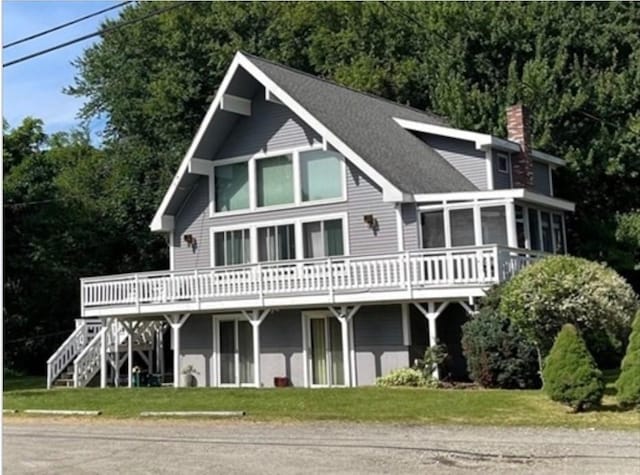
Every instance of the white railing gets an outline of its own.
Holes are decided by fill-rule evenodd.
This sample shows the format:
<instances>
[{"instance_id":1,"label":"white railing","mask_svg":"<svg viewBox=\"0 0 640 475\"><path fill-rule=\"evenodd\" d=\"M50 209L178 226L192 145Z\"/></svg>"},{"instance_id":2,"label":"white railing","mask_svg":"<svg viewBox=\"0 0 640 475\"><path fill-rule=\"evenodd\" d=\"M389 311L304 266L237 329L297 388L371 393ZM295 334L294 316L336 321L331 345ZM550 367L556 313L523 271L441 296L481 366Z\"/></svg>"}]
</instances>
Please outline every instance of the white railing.
<instances>
[{"instance_id":1,"label":"white railing","mask_svg":"<svg viewBox=\"0 0 640 475\"><path fill-rule=\"evenodd\" d=\"M100 369L101 365L101 342L103 333L108 336L110 332L110 326L105 326L99 331L74 361L74 372L73 377L74 387L83 387L87 385Z\"/></svg>"},{"instance_id":2,"label":"white railing","mask_svg":"<svg viewBox=\"0 0 640 475\"><path fill-rule=\"evenodd\" d=\"M431 287L450 287L470 285L487 286L505 280L530 262L544 255L533 251L508 248L494 245L462 248L415 251L384 256L344 257L253 264L187 271L155 272L81 279L83 311L88 308L130 305L139 309L140 305L256 297L260 298L282 295L326 295L330 297L341 292L421 289Z\"/></svg>"},{"instance_id":3,"label":"white railing","mask_svg":"<svg viewBox=\"0 0 640 475\"><path fill-rule=\"evenodd\" d=\"M85 347L97 332L100 330L101 324L99 320L76 320L77 324L76 328L72 333L61 345L58 349L47 361L47 388L50 389L56 378L60 375Z\"/></svg>"}]
</instances>

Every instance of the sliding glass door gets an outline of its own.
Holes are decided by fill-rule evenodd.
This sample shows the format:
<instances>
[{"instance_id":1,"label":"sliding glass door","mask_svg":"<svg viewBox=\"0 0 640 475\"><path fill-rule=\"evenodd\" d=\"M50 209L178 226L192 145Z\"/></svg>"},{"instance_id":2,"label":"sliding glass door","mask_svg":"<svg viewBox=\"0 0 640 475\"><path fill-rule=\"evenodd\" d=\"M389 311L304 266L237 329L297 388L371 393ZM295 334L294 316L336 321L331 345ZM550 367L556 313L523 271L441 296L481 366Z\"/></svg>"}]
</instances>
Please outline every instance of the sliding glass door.
<instances>
[{"instance_id":1,"label":"sliding glass door","mask_svg":"<svg viewBox=\"0 0 640 475\"><path fill-rule=\"evenodd\" d=\"M219 340L218 344L219 352L219 366L220 384L225 385L233 385L254 384L253 336L251 324L247 321L241 320L226 320L224 321L219 321Z\"/></svg>"},{"instance_id":2,"label":"sliding glass door","mask_svg":"<svg viewBox=\"0 0 640 475\"><path fill-rule=\"evenodd\" d=\"M337 319L330 317L312 317L308 319L308 330L310 337L310 350L311 384L319 386L339 386L344 384L343 355L342 349L341 328L340 324Z\"/></svg>"}]
</instances>

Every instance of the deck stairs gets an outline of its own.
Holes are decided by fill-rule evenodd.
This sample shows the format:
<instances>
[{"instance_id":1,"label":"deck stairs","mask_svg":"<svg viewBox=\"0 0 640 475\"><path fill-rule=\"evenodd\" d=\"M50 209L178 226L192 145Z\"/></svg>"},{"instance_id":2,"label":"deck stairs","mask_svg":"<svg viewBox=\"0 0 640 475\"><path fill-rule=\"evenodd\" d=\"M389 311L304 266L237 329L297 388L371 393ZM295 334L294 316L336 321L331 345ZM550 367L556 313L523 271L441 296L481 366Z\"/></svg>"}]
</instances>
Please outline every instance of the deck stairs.
<instances>
[{"instance_id":1,"label":"deck stairs","mask_svg":"<svg viewBox=\"0 0 640 475\"><path fill-rule=\"evenodd\" d=\"M47 387L83 387L89 385L101 369L101 358L102 338L104 333L107 350L107 362L113 368L120 367L128 352L128 337L129 333L122 323L108 320L105 326L100 319L91 319L84 318L76 320L76 328L47 361ZM139 322L129 322L133 330L132 351L148 352L154 349L154 337L162 322L141 321Z\"/></svg>"}]
</instances>

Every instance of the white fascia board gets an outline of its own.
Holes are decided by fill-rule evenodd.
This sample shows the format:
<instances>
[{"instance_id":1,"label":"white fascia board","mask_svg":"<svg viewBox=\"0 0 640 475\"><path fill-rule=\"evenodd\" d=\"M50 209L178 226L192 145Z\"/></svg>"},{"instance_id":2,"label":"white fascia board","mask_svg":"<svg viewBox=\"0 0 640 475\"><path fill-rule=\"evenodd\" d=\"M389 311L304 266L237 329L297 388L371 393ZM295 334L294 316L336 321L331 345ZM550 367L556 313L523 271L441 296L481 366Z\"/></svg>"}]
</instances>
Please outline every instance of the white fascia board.
<instances>
[{"instance_id":1,"label":"white fascia board","mask_svg":"<svg viewBox=\"0 0 640 475\"><path fill-rule=\"evenodd\" d=\"M575 203L565 200L537 193L527 190L523 190L524 192L523 200L531 203L571 212L575 212Z\"/></svg>"},{"instance_id":2,"label":"white fascia board","mask_svg":"<svg viewBox=\"0 0 640 475\"><path fill-rule=\"evenodd\" d=\"M196 158L192 157L189 161L188 172L192 174L203 175L207 176L210 175L213 167L213 162L210 160Z\"/></svg>"},{"instance_id":3,"label":"white fascia board","mask_svg":"<svg viewBox=\"0 0 640 475\"><path fill-rule=\"evenodd\" d=\"M243 56L238 52L235 56L207 112L178 169L160 205L155 214L150 226L151 231L166 231L162 225L162 217L165 213L170 201L176 190L184 174L188 172L189 162L202 139L208 126L219 107L223 96L227 88L239 65L240 59Z\"/></svg>"},{"instance_id":4,"label":"white fascia board","mask_svg":"<svg viewBox=\"0 0 640 475\"><path fill-rule=\"evenodd\" d=\"M541 161L543 161L556 166L566 166L566 161L556 156L551 155L537 150L533 150L531 154L534 159Z\"/></svg>"},{"instance_id":5,"label":"white fascia board","mask_svg":"<svg viewBox=\"0 0 640 475\"><path fill-rule=\"evenodd\" d=\"M517 151L520 149L517 143L489 135L465 130L413 121L399 118L394 118L397 124L406 129L436 135L449 137L467 141L474 142L476 149L484 149L491 147L512 151Z\"/></svg>"},{"instance_id":6,"label":"white fascia board","mask_svg":"<svg viewBox=\"0 0 640 475\"><path fill-rule=\"evenodd\" d=\"M413 196L416 203L427 203L440 202L484 200L497 199L518 199L539 205L571 212L575 212L575 204L566 200L561 199L544 195L521 188L515 189L505 189L485 191L469 192L436 193L430 194L417 194Z\"/></svg>"},{"instance_id":7,"label":"white fascia board","mask_svg":"<svg viewBox=\"0 0 640 475\"><path fill-rule=\"evenodd\" d=\"M524 198L525 193L525 189L501 189L499 190L480 191L460 192L434 193L422 194L414 194L414 202L421 203L451 201L481 200L501 198Z\"/></svg>"},{"instance_id":8,"label":"white fascia board","mask_svg":"<svg viewBox=\"0 0 640 475\"><path fill-rule=\"evenodd\" d=\"M275 94L282 104L289 108L321 136L327 140L331 145L334 148L349 160L377 184L382 188L383 194L383 201L390 202L398 202L403 200L406 195L364 160L330 130L296 101L239 51L236 56L240 65L267 89L271 94Z\"/></svg>"},{"instance_id":9,"label":"white fascia board","mask_svg":"<svg viewBox=\"0 0 640 475\"><path fill-rule=\"evenodd\" d=\"M245 116L251 116L251 100L246 98L241 97L229 94L223 94L220 106L221 110Z\"/></svg>"}]
</instances>

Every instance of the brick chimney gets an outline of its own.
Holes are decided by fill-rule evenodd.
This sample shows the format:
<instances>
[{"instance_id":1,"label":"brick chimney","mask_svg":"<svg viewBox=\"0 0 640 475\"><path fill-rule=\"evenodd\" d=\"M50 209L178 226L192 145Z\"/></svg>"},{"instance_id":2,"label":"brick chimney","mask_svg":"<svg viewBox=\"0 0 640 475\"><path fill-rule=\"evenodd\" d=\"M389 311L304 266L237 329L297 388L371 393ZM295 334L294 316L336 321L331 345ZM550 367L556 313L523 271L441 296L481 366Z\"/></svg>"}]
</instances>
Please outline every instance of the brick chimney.
<instances>
[{"instance_id":1,"label":"brick chimney","mask_svg":"<svg viewBox=\"0 0 640 475\"><path fill-rule=\"evenodd\" d=\"M507 121L507 128L508 140L520 143L520 152L512 154L512 166L513 188L533 188L533 162L531 156L531 144L530 115L528 109L521 104L516 104L508 107L506 111Z\"/></svg>"}]
</instances>

